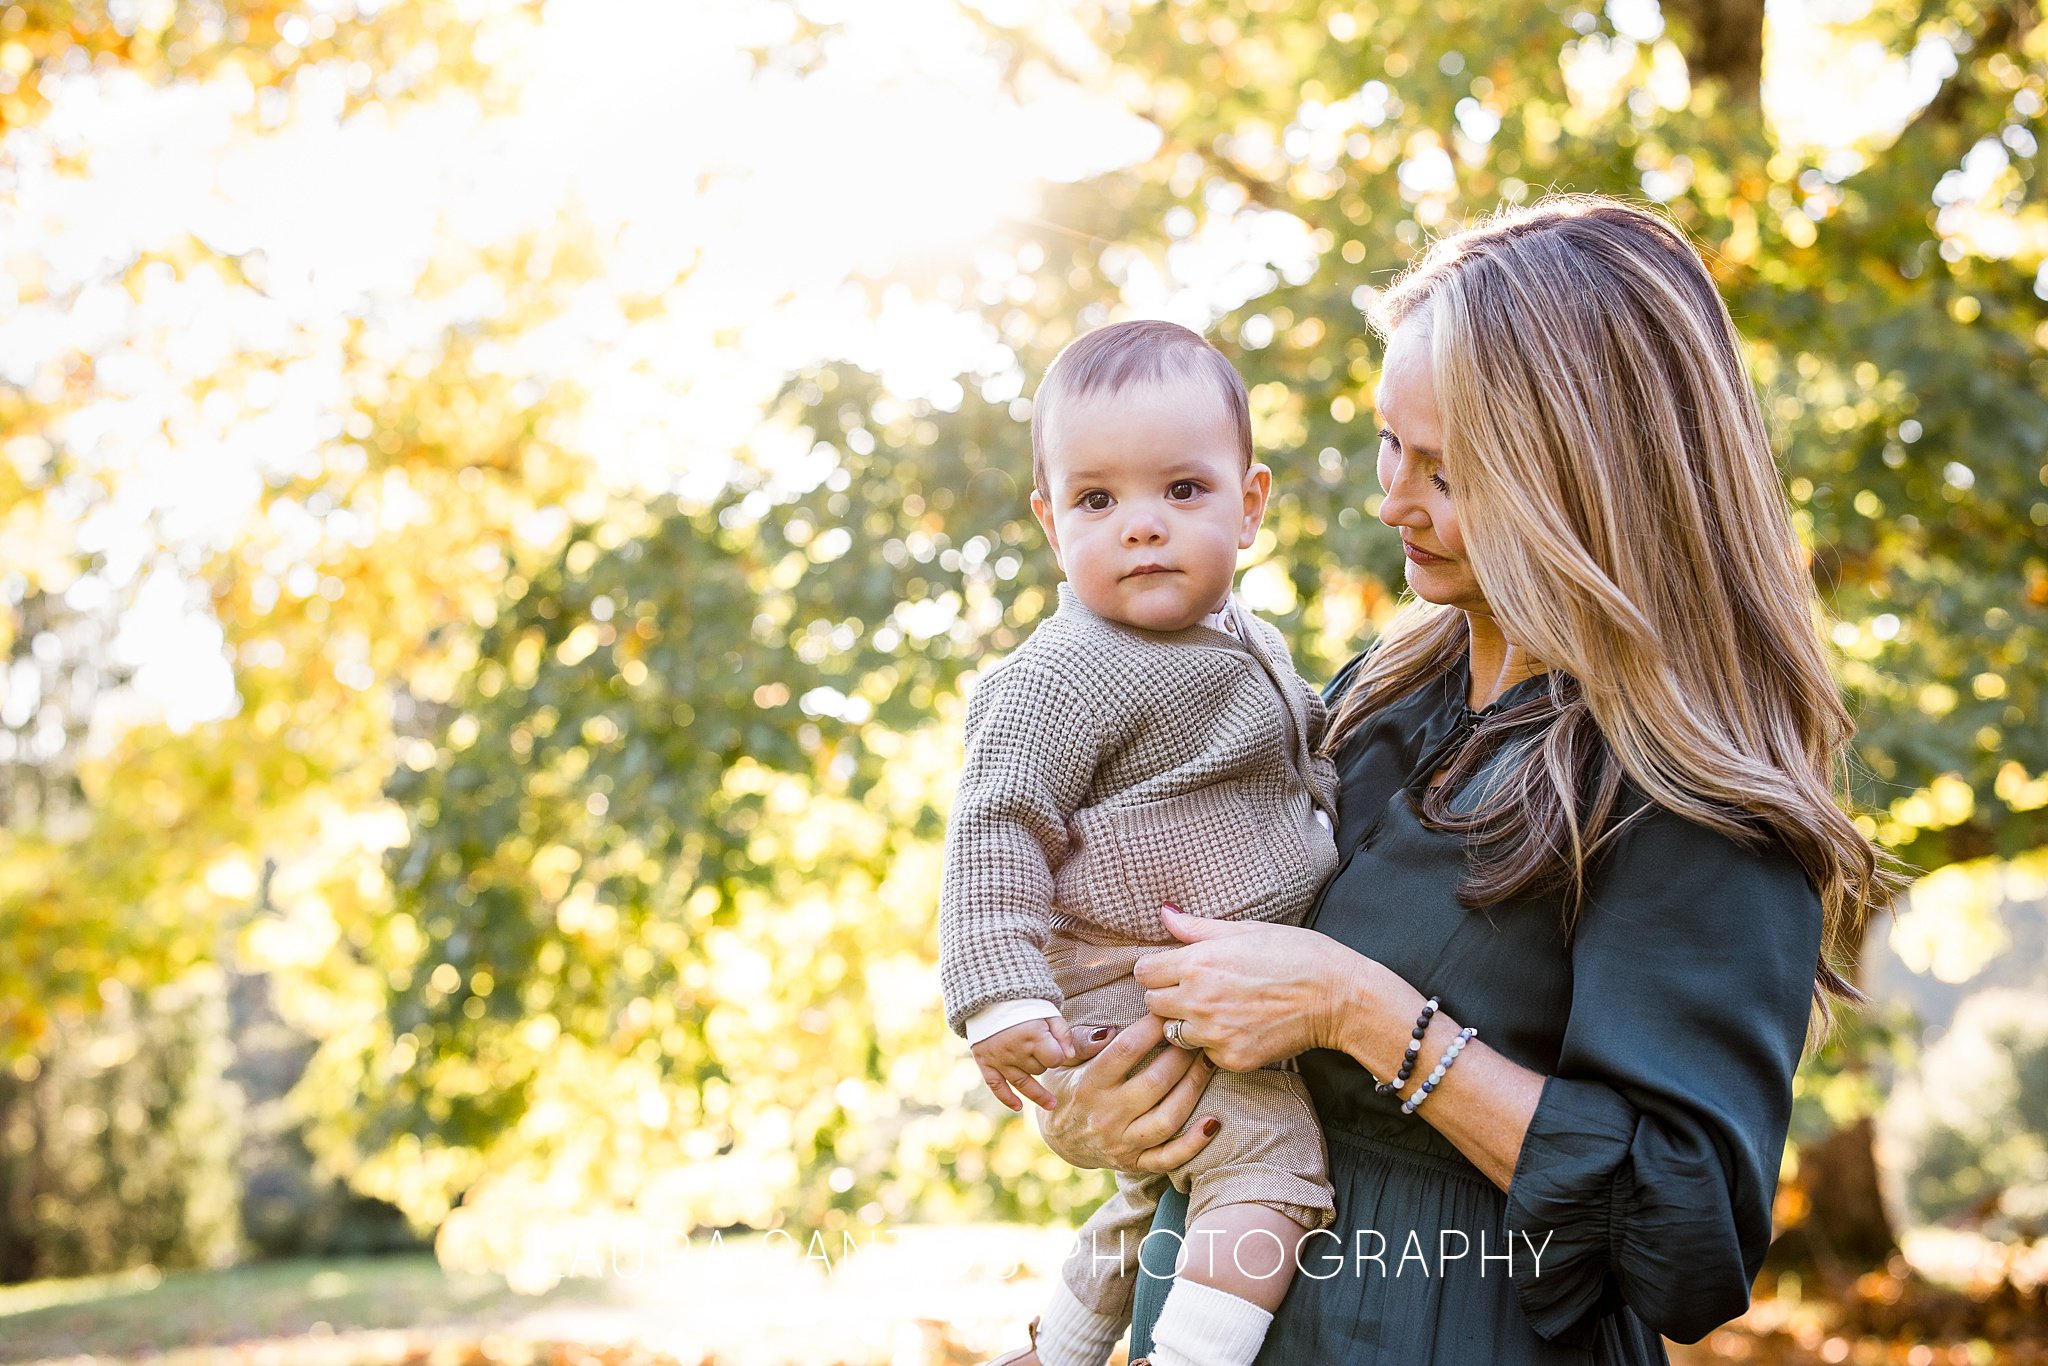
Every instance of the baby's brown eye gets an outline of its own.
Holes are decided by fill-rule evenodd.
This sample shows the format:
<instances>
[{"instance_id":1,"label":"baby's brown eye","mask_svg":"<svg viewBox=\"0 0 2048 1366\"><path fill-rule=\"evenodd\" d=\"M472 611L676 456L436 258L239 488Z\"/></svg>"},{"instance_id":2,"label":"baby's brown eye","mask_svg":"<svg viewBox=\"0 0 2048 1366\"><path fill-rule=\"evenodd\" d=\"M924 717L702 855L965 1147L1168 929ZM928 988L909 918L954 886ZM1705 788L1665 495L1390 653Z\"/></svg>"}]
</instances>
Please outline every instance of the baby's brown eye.
<instances>
[{"instance_id":1,"label":"baby's brown eye","mask_svg":"<svg viewBox=\"0 0 2048 1366\"><path fill-rule=\"evenodd\" d=\"M1088 510L1099 511L1105 510L1110 504L1110 499L1106 492L1098 491L1092 491L1083 495L1080 500L1081 505Z\"/></svg>"},{"instance_id":2,"label":"baby's brown eye","mask_svg":"<svg viewBox=\"0 0 2048 1366\"><path fill-rule=\"evenodd\" d=\"M1169 497L1179 501L1183 501L1196 497L1200 487L1193 481L1185 480L1175 482L1169 486Z\"/></svg>"}]
</instances>

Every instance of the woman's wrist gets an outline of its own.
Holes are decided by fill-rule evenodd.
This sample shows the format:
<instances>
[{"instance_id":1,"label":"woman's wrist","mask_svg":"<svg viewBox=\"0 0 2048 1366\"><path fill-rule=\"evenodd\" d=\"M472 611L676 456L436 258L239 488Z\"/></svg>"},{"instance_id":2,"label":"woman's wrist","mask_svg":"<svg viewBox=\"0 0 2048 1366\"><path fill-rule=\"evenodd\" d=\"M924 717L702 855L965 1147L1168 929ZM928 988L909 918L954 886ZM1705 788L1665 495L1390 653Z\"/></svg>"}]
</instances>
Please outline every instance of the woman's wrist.
<instances>
[{"instance_id":1,"label":"woman's wrist","mask_svg":"<svg viewBox=\"0 0 2048 1366\"><path fill-rule=\"evenodd\" d=\"M1390 1079L1397 1074L1414 1025L1427 999L1422 993L1383 965L1361 956L1362 969L1345 975L1348 989L1336 1021L1336 1046L1378 1079ZM1430 1021L1429 1035L1437 1034L1436 1020Z\"/></svg>"}]
</instances>

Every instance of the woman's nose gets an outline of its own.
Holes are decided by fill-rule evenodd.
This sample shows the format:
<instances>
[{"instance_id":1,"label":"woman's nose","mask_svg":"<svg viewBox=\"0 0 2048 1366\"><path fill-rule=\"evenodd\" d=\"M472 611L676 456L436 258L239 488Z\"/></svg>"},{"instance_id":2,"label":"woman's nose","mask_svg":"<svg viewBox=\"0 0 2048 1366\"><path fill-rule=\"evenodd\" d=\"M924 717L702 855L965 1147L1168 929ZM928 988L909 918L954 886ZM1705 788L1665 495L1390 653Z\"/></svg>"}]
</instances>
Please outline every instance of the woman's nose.
<instances>
[{"instance_id":1,"label":"woman's nose","mask_svg":"<svg viewBox=\"0 0 2048 1366\"><path fill-rule=\"evenodd\" d=\"M1419 516L1420 506L1401 482L1397 481L1385 494L1377 511L1377 518L1386 526L1419 525L1423 519Z\"/></svg>"},{"instance_id":2,"label":"woman's nose","mask_svg":"<svg viewBox=\"0 0 2048 1366\"><path fill-rule=\"evenodd\" d=\"M1405 462L1390 456L1382 456L1377 471L1385 493L1377 512L1378 519L1388 527L1416 524L1425 519L1418 517L1421 508L1408 479Z\"/></svg>"},{"instance_id":3,"label":"woman's nose","mask_svg":"<svg viewBox=\"0 0 2048 1366\"><path fill-rule=\"evenodd\" d=\"M1403 524L1404 520L1412 517L1417 506L1401 482L1397 479L1383 485L1385 491L1376 514L1381 522L1391 528Z\"/></svg>"}]
</instances>

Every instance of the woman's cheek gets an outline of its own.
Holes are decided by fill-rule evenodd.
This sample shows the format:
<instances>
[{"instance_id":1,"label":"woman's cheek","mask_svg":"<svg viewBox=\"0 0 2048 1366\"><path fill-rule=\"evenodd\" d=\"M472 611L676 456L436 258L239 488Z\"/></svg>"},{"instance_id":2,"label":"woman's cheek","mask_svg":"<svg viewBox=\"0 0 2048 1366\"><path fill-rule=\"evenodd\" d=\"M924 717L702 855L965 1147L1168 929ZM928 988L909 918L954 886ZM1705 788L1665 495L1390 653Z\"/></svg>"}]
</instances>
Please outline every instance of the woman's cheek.
<instances>
[{"instance_id":1,"label":"woman's cheek","mask_svg":"<svg viewBox=\"0 0 2048 1366\"><path fill-rule=\"evenodd\" d=\"M1465 550L1462 538L1462 532L1454 512L1446 498L1444 508L1439 516L1434 519L1434 528L1441 539L1446 550L1461 561L1465 558Z\"/></svg>"}]
</instances>

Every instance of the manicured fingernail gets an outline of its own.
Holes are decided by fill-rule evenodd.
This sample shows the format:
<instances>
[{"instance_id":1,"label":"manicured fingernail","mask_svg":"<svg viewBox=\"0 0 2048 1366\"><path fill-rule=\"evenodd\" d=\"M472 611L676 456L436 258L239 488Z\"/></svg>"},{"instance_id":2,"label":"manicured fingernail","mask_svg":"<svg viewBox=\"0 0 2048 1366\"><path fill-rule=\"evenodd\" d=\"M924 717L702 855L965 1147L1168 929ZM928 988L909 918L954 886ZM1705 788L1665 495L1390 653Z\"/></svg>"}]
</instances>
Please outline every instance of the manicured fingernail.
<instances>
[{"instance_id":1,"label":"manicured fingernail","mask_svg":"<svg viewBox=\"0 0 2048 1366\"><path fill-rule=\"evenodd\" d=\"M1112 1032L1112 1027L1105 1026L1095 1030L1091 1037L1092 1041L1101 1041L1108 1038Z\"/></svg>"},{"instance_id":2,"label":"manicured fingernail","mask_svg":"<svg viewBox=\"0 0 2048 1366\"><path fill-rule=\"evenodd\" d=\"M1164 903L1161 909L1177 914L1182 914L1180 908L1169 903Z\"/></svg>"},{"instance_id":3,"label":"manicured fingernail","mask_svg":"<svg viewBox=\"0 0 2048 1366\"><path fill-rule=\"evenodd\" d=\"M1220 1120L1213 1117L1204 1121L1201 1127L1201 1132L1206 1136L1213 1136L1220 1130Z\"/></svg>"}]
</instances>

